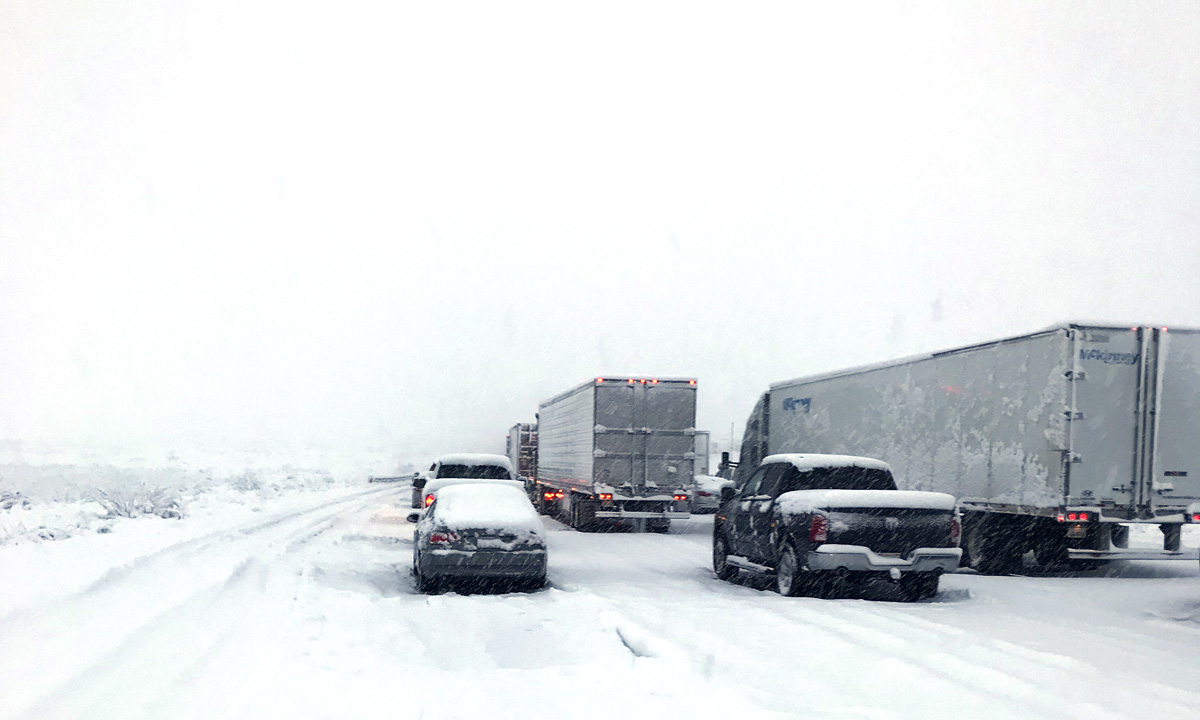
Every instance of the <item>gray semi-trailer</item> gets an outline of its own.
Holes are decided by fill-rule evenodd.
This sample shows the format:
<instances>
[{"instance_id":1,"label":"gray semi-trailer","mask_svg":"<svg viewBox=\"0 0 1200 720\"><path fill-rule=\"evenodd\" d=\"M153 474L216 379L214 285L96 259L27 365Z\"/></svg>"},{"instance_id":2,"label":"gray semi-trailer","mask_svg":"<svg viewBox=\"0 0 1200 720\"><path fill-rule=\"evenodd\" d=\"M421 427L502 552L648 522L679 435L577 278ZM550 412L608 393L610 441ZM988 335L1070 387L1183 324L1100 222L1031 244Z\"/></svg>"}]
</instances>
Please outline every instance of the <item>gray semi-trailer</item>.
<instances>
[{"instance_id":1,"label":"gray semi-trailer","mask_svg":"<svg viewBox=\"0 0 1200 720\"><path fill-rule=\"evenodd\" d=\"M622 523L641 530L666 531L672 518L687 518L688 492L694 473L694 447L697 381L691 378L603 377L592 379L538 405L538 452L534 498L541 512L562 516L576 529L591 530Z\"/></svg>"},{"instance_id":2,"label":"gray semi-trailer","mask_svg":"<svg viewBox=\"0 0 1200 720\"><path fill-rule=\"evenodd\" d=\"M776 383L760 398L747 422L740 458L738 481L766 455L795 452L838 453L876 457L892 465L900 489L939 491L955 495L963 512L964 564L991 574L1018 570L1027 551L1046 567L1084 567L1112 559L1196 558L1180 548L1181 525L1194 519L1187 506L1200 500L1200 330L1156 327L1069 324L1026 335L878 365ZM1156 523L1162 531L1162 547L1128 548L1129 528L1136 523Z\"/></svg>"}]
</instances>

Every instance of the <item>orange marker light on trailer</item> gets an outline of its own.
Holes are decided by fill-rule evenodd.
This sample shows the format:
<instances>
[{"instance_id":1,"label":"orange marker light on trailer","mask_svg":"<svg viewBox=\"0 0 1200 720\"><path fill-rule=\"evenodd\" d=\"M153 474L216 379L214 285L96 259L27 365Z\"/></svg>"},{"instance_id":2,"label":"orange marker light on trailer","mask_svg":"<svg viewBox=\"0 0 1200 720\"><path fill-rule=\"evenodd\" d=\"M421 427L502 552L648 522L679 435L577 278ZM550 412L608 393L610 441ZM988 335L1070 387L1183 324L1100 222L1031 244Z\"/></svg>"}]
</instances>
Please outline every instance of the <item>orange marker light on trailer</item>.
<instances>
[{"instance_id":1,"label":"orange marker light on trailer","mask_svg":"<svg viewBox=\"0 0 1200 720\"><path fill-rule=\"evenodd\" d=\"M631 384L635 384L635 380L631 378L632 379L628 379L628 383Z\"/></svg>"},{"instance_id":2,"label":"orange marker light on trailer","mask_svg":"<svg viewBox=\"0 0 1200 720\"><path fill-rule=\"evenodd\" d=\"M690 380L688 381L690 385L696 385L698 381L694 380Z\"/></svg>"},{"instance_id":3,"label":"orange marker light on trailer","mask_svg":"<svg viewBox=\"0 0 1200 720\"><path fill-rule=\"evenodd\" d=\"M597 377L596 380L597 383L602 383L604 382L604 378L600 377Z\"/></svg>"}]
</instances>

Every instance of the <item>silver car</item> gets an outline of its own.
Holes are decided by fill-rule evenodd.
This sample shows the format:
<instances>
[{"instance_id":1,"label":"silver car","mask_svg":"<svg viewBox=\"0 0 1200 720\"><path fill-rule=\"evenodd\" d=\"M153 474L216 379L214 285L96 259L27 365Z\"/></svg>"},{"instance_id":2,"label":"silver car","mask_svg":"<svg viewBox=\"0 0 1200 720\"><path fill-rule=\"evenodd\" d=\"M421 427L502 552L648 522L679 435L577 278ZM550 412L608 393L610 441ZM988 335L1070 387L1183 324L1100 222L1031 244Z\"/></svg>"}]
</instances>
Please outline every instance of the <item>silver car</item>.
<instances>
[{"instance_id":1,"label":"silver car","mask_svg":"<svg viewBox=\"0 0 1200 720\"><path fill-rule=\"evenodd\" d=\"M432 503L418 518L418 513L410 514L409 519L417 522L414 538L413 572L420 592L435 592L446 582L458 580L470 585L489 580L516 589L535 589L545 586L547 574L547 558L544 527L538 514L521 488L507 482L468 483L441 486Z\"/></svg>"}]
</instances>

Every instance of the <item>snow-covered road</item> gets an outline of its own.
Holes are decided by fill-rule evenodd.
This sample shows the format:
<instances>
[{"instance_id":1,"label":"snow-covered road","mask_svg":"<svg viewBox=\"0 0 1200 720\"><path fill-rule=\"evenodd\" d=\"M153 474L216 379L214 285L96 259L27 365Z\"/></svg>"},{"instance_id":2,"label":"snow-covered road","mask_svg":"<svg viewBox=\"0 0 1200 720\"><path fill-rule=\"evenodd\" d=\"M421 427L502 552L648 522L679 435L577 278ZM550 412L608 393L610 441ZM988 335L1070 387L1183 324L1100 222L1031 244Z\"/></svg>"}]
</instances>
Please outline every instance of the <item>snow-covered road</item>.
<instances>
[{"instance_id":1,"label":"snow-covered road","mask_svg":"<svg viewBox=\"0 0 1200 720\"><path fill-rule=\"evenodd\" d=\"M890 602L884 589L868 600L788 599L750 583L720 583L709 570L710 517L677 523L669 535L581 534L550 521L550 589L533 594L417 595L409 572L411 526L403 521L405 489L388 486L317 493L276 503L258 513L139 524L128 529L55 543L0 547L0 573L29 579L22 589L0 592L0 715L5 718L372 718L723 717L732 712L755 717L1184 717L1200 715L1200 585L1194 563L1126 563L1101 572L1055 577L984 577L964 572L945 578L938 598L918 604Z\"/></svg>"}]
</instances>

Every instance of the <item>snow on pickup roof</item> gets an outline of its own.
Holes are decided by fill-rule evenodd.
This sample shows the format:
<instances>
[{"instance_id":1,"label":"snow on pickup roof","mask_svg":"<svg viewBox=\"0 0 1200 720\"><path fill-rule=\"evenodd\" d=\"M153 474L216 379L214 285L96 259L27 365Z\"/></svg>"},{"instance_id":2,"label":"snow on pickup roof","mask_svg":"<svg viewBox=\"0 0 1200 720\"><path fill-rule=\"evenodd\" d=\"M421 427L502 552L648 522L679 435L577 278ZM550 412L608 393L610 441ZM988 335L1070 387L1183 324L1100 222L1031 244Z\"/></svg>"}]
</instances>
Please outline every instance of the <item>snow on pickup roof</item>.
<instances>
[{"instance_id":1,"label":"snow on pickup roof","mask_svg":"<svg viewBox=\"0 0 1200 720\"><path fill-rule=\"evenodd\" d=\"M776 501L777 510L786 514L801 514L823 509L838 508L908 508L953 511L956 505L956 499L949 494L933 492L889 490L801 490L781 494Z\"/></svg>"},{"instance_id":2,"label":"snow on pickup roof","mask_svg":"<svg viewBox=\"0 0 1200 720\"><path fill-rule=\"evenodd\" d=\"M436 523L449 529L491 529L540 534L544 529L541 519L522 489L500 482L458 484L442 488L436 498Z\"/></svg>"},{"instance_id":3,"label":"snow on pickup roof","mask_svg":"<svg viewBox=\"0 0 1200 720\"><path fill-rule=\"evenodd\" d=\"M501 466L511 470L512 468L511 463L508 457L504 455L473 453L460 453L440 456L436 461L442 464L473 465L490 465Z\"/></svg>"},{"instance_id":4,"label":"snow on pickup roof","mask_svg":"<svg viewBox=\"0 0 1200 720\"><path fill-rule=\"evenodd\" d=\"M856 456L800 453L788 453L771 455L763 459L762 464L775 463L789 463L798 469L802 471L818 468L841 467L857 467L867 469L885 470L891 472L890 466L886 463L876 459Z\"/></svg>"}]
</instances>

